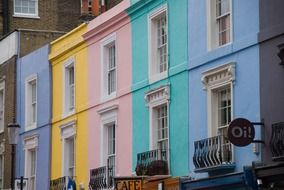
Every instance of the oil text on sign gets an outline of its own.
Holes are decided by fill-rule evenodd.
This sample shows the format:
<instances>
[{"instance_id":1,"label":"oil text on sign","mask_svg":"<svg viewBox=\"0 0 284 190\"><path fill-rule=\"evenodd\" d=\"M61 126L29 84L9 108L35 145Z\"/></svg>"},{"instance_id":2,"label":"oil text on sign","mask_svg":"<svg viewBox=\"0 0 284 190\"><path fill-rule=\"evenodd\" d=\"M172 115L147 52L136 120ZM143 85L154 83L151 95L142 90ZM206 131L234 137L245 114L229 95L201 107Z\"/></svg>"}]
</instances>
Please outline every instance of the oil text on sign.
<instances>
[{"instance_id":1,"label":"oil text on sign","mask_svg":"<svg viewBox=\"0 0 284 190\"><path fill-rule=\"evenodd\" d=\"M234 119L229 125L228 130L228 138L231 143L237 146L241 147L246 146L252 142L253 142L255 136L255 132L253 124L248 120L244 118L236 118L238 119Z\"/></svg>"}]
</instances>

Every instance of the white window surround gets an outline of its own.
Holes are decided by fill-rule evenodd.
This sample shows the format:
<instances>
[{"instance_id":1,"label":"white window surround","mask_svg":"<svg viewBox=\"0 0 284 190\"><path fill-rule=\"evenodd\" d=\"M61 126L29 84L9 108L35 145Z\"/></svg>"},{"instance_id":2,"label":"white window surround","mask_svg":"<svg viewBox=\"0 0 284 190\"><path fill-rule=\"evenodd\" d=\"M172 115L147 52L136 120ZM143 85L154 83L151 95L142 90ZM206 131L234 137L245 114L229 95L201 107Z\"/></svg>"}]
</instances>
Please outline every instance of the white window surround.
<instances>
[{"instance_id":1,"label":"white window surround","mask_svg":"<svg viewBox=\"0 0 284 190\"><path fill-rule=\"evenodd\" d=\"M101 166L105 166L107 165L108 151L107 153L108 149L104 146L107 146L108 144L108 126L114 124L117 129L117 112L118 106L116 105L112 105L112 106L98 110L99 115L100 113L101 119L101 130L100 155L101 155L100 162ZM115 133L118 133L117 132L117 131L115 128ZM115 138L116 137L118 136L115 134ZM116 166L116 163L115 164Z\"/></svg>"},{"instance_id":2,"label":"white window surround","mask_svg":"<svg viewBox=\"0 0 284 190\"><path fill-rule=\"evenodd\" d=\"M0 110L0 133L4 132L4 125L5 109L5 84L4 82L0 82L0 90L1 96L3 99L1 100L0 98L0 101L3 101L1 102L0 103L0 107L1 105Z\"/></svg>"},{"instance_id":3,"label":"white window surround","mask_svg":"<svg viewBox=\"0 0 284 190\"><path fill-rule=\"evenodd\" d=\"M62 71L63 81L62 96L63 94L62 100L63 98L63 104L62 106L63 110L63 114L62 118L67 117L75 113L76 94L76 74L75 59L74 57L70 57L64 62ZM70 79L68 78L69 76L68 70L72 67L74 68L74 75L73 96L73 106L71 103L71 94L70 89L71 91L69 84L68 84Z\"/></svg>"},{"instance_id":4,"label":"white window surround","mask_svg":"<svg viewBox=\"0 0 284 190\"><path fill-rule=\"evenodd\" d=\"M100 46L101 52L100 50L101 64L101 101L106 101L112 99L116 97L117 87L117 64L117 50L116 37L116 33L112 33L104 38L100 41ZM108 91L109 86L108 85L108 74L107 70L108 70L109 63L107 60L109 54L108 53L109 46L110 46L113 45L115 46L115 60L116 64L115 68L116 72L115 79L115 91L109 94Z\"/></svg>"},{"instance_id":5,"label":"white window surround","mask_svg":"<svg viewBox=\"0 0 284 190\"><path fill-rule=\"evenodd\" d=\"M204 88L207 92L207 100L208 128L208 135L210 136L214 136L216 132L213 130L218 127L217 112L212 109L217 108L218 100L215 94L217 90L228 87L230 88L231 98L231 118L233 118L233 87L235 80L235 63L231 62L232 63L225 64L211 69L202 73L202 77L201 80L203 84Z\"/></svg>"},{"instance_id":6,"label":"white window surround","mask_svg":"<svg viewBox=\"0 0 284 190\"><path fill-rule=\"evenodd\" d=\"M30 155L33 150L35 155L34 166L34 173L32 177L34 178L33 180L36 180L37 162L37 151L38 145L39 135L35 134L24 138L23 142L25 155L25 177L31 177L31 175L32 175L30 170L32 169L31 162L31 155ZM29 180L29 184L31 183ZM35 181L33 182L36 183Z\"/></svg>"},{"instance_id":7,"label":"white window surround","mask_svg":"<svg viewBox=\"0 0 284 190\"><path fill-rule=\"evenodd\" d=\"M38 75L34 74L26 78L25 85L25 127L26 125L25 129L26 131L29 130L36 128L37 124L37 106L38 102L37 93L38 86L37 81L37 76ZM32 121L33 114L31 110L32 108L32 91L31 86L35 81L36 87L36 93L35 98L36 100L35 105L36 105L34 109L35 118L35 122Z\"/></svg>"},{"instance_id":8,"label":"white window surround","mask_svg":"<svg viewBox=\"0 0 284 190\"><path fill-rule=\"evenodd\" d=\"M16 1L19 1L17 2L22 3L21 1L23 0L13 0L15 1L13 1L14 5L14 15L12 16L16 17L20 17L33 18L39 18L38 13L38 0L25 0L23 1L27 1L25 2L29 4L29 3L32 3L30 2L34 3L34 8L34 12L30 12L30 10L27 9L33 9L33 8L28 5L23 6L23 4L21 6L17 7L16 6ZM24 8L25 8L29 11L28 12L24 12L22 9L22 11L18 11L17 8L23 9Z\"/></svg>"},{"instance_id":9,"label":"white window surround","mask_svg":"<svg viewBox=\"0 0 284 190\"><path fill-rule=\"evenodd\" d=\"M73 138L74 144L73 150L75 155L74 156L74 169L73 173L75 174L76 152L76 120L72 121L60 126L61 137L62 145L62 176L68 176L68 166L69 160L70 158L68 157L69 153L68 151L71 151L65 146L69 146L66 144L69 139ZM73 177L75 176L70 176Z\"/></svg>"},{"instance_id":10,"label":"white window surround","mask_svg":"<svg viewBox=\"0 0 284 190\"><path fill-rule=\"evenodd\" d=\"M149 138L150 136L149 150L157 149L156 144L156 138L154 135L154 130L157 129L154 113L156 108L162 105L167 105L167 109L168 113L167 112L168 122L168 138L169 136L169 106L170 94L170 90L169 86L161 86L161 87L150 91L146 93L144 98L145 98L147 105L149 108L149 124L150 128L149 133L150 131ZM169 140L171 139L168 139L168 143L169 145Z\"/></svg>"},{"instance_id":11,"label":"white window surround","mask_svg":"<svg viewBox=\"0 0 284 190\"><path fill-rule=\"evenodd\" d=\"M160 18L164 16L166 17L166 26L168 21L167 10L167 4L165 4L160 7L154 10L148 14L148 67L149 83L153 83L159 80L166 78L168 75L168 28L167 26L166 33L167 37L166 38L166 51L167 55L166 62L166 70L162 72L158 72L158 53L157 49L158 49L157 45L158 41L157 36L157 24L155 21Z\"/></svg>"},{"instance_id":12,"label":"white window surround","mask_svg":"<svg viewBox=\"0 0 284 190\"><path fill-rule=\"evenodd\" d=\"M208 51L210 51L221 47L226 46L232 43L233 41L233 22L232 17L233 19L232 12L232 0L228 0L228 1L230 4L229 8L230 8L228 15L229 15L229 27L230 31L229 36L229 42L222 45L219 45L219 27L217 19L217 15L216 2L218 0L207 0L207 47Z\"/></svg>"}]
</instances>

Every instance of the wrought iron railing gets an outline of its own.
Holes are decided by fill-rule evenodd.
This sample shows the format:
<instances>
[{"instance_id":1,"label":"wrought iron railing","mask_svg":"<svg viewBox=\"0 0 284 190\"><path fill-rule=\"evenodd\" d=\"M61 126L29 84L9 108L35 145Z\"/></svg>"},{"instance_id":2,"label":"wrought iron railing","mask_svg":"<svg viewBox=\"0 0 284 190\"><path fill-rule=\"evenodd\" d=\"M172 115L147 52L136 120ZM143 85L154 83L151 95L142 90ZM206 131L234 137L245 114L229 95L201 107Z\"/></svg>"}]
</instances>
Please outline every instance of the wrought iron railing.
<instances>
[{"instance_id":1,"label":"wrought iron railing","mask_svg":"<svg viewBox=\"0 0 284 190\"><path fill-rule=\"evenodd\" d=\"M50 190L67 190L67 187L68 177L61 177L50 181Z\"/></svg>"},{"instance_id":2,"label":"wrought iron railing","mask_svg":"<svg viewBox=\"0 0 284 190\"><path fill-rule=\"evenodd\" d=\"M234 164L233 163L232 148L232 144L223 136L222 137L221 135L213 137L197 141L194 142L194 150L193 162L197 170L215 167Z\"/></svg>"},{"instance_id":3,"label":"wrought iron railing","mask_svg":"<svg viewBox=\"0 0 284 190\"><path fill-rule=\"evenodd\" d=\"M272 160L277 161L284 160L284 122L279 122L281 123L276 123L272 125L272 133L270 141L270 147L272 155Z\"/></svg>"},{"instance_id":4,"label":"wrought iron railing","mask_svg":"<svg viewBox=\"0 0 284 190\"><path fill-rule=\"evenodd\" d=\"M150 175L148 176L157 175L165 175L169 174L168 159L168 150L162 150L156 149L158 150L153 150L145 152L139 153L137 154L137 158L136 173L138 176L145 175Z\"/></svg>"},{"instance_id":5,"label":"wrought iron railing","mask_svg":"<svg viewBox=\"0 0 284 190\"><path fill-rule=\"evenodd\" d=\"M115 157L109 157L108 161L108 165L90 170L90 174L89 189L92 190L99 190L106 189L114 187L115 166L114 164L115 162Z\"/></svg>"}]
</instances>

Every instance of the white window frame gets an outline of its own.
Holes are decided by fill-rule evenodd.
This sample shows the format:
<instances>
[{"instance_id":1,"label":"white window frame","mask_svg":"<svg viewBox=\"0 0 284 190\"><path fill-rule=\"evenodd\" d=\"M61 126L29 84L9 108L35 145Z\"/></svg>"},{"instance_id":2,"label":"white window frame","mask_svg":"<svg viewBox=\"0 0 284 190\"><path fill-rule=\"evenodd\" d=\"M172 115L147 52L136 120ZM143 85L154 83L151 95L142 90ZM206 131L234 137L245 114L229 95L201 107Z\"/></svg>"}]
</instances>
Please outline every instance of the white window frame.
<instances>
[{"instance_id":1,"label":"white window frame","mask_svg":"<svg viewBox=\"0 0 284 190\"><path fill-rule=\"evenodd\" d=\"M35 3L35 13L30 13L16 12L16 1L18 0L13 0L14 10L14 15L12 16L18 17L22 17L35 18L39 18L38 13L38 0L28 0L30 1L34 1Z\"/></svg>"},{"instance_id":2,"label":"white window frame","mask_svg":"<svg viewBox=\"0 0 284 190\"><path fill-rule=\"evenodd\" d=\"M116 105L112 106L111 106L98 111L98 112L101 116L101 137L100 148L101 156L100 160L101 166L107 166L108 152L108 128L109 126L114 124L115 128L115 140L116 141L117 137L117 112L118 106ZM115 141L115 150L115 154L112 156L115 156L115 169L116 167L116 160L117 149L116 144L118 144Z\"/></svg>"},{"instance_id":3,"label":"white window frame","mask_svg":"<svg viewBox=\"0 0 284 190\"><path fill-rule=\"evenodd\" d=\"M148 18L148 67L149 83L152 83L165 78L168 76L169 59L168 58L169 51L168 50L169 45L167 44L169 43L168 36L168 21L167 6L166 4L149 13ZM166 27L167 25L166 32L166 69L162 72L159 71L158 51L157 26L157 20L162 17L166 16Z\"/></svg>"},{"instance_id":4,"label":"white window frame","mask_svg":"<svg viewBox=\"0 0 284 190\"><path fill-rule=\"evenodd\" d=\"M2 108L3 109L2 112L2 114L0 109L0 113L1 115L0 116L1 120L0 118L0 133L3 133L4 131L4 127L5 111L5 84L4 82L0 82L0 91L4 92L3 93Z\"/></svg>"},{"instance_id":5,"label":"white window frame","mask_svg":"<svg viewBox=\"0 0 284 190\"><path fill-rule=\"evenodd\" d=\"M0 189L3 189L4 175L4 159L5 147L4 142L1 142L0 145L0 156L2 156L2 162L0 164L2 164L2 169L0 166L0 171L2 176L2 180L1 178L2 182L2 185L0 185Z\"/></svg>"},{"instance_id":6,"label":"white window frame","mask_svg":"<svg viewBox=\"0 0 284 190\"><path fill-rule=\"evenodd\" d=\"M62 92L63 98L63 117L66 117L75 113L76 97L76 75L75 58L73 57L71 57L64 62L63 67L63 94ZM72 85L70 88L69 79L69 70L72 66L73 67L74 73L73 72L74 76L73 93L73 105L72 107L71 98L71 91Z\"/></svg>"},{"instance_id":7,"label":"white window frame","mask_svg":"<svg viewBox=\"0 0 284 190\"><path fill-rule=\"evenodd\" d=\"M37 97L38 91L38 83L37 76L38 75L34 74L26 78L25 87L25 123L26 127L25 129L26 131L29 130L36 128L37 124L37 116L38 96ZM32 101L32 92L31 83L35 83L36 85L36 95L35 110L35 122L31 121L33 120L32 104L34 104Z\"/></svg>"},{"instance_id":8,"label":"white window frame","mask_svg":"<svg viewBox=\"0 0 284 190\"><path fill-rule=\"evenodd\" d=\"M62 150L62 176L68 176L74 178L76 173L76 121L72 121L70 122L65 124L61 126L60 127L61 132ZM74 147L73 152L74 150L74 155L73 162L74 160L73 172L73 176L69 176L69 162L70 156L69 158L70 153L67 144L70 139L73 139L74 143Z\"/></svg>"},{"instance_id":9,"label":"white window frame","mask_svg":"<svg viewBox=\"0 0 284 190\"><path fill-rule=\"evenodd\" d=\"M203 89L207 91L207 108L208 130L208 137L218 136L218 130L221 129L218 122L219 122L218 116L218 96L217 92L223 89L229 88L231 94L230 98L231 102L231 120L233 119L234 113L233 114L234 108L234 99L233 94L234 94L235 72L235 63L231 62L211 69L206 71L202 73L202 77L201 80L203 84ZM234 152L232 149L232 161L234 161ZM224 127L228 127L226 126L221 126Z\"/></svg>"},{"instance_id":10,"label":"white window frame","mask_svg":"<svg viewBox=\"0 0 284 190\"><path fill-rule=\"evenodd\" d=\"M157 147L158 141L158 136L157 132L158 128L156 110L158 108L161 106L166 105L167 107L167 135L168 135L167 139L168 143L167 148L168 146L167 155L168 163L170 166L170 156L169 152L170 146L170 122L169 124L170 118L169 112L170 108L170 86L166 85L167 86L162 86L156 89L152 90L145 94L145 98L146 104L149 108L149 142L149 150L154 150L159 148Z\"/></svg>"},{"instance_id":11,"label":"white window frame","mask_svg":"<svg viewBox=\"0 0 284 190\"><path fill-rule=\"evenodd\" d=\"M31 178L34 178L34 190L36 189L36 183L37 165L38 141L39 136L37 135L33 135L25 138L23 144L24 144L25 160L25 177L28 178L28 188L31 184ZM32 151L36 152L35 153L35 172L34 176L29 176L31 175L30 172L31 172L30 153Z\"/></svg>"},{"instance_id":12,"label":"white window frame","mask_svg":"<svg viewBox=\"0 0 284 190\"><path fill-rule=\"evenodd\" d=\"M116 33L112 33L114 34L111 34L100 41L101 47L101 55L100 53L101 59L101 100L104 101L111 99L115 97L116 97L117 88L118 70L117 48L116 39ZM109 87L110 89L108 77L109 71L109 47L113 46L114 45L115 47L115 54L114 52L115 59L114 57L115 62L115 66L114 70L115 76L115 81L114 85L115 90L113 92L109 93Z\"/></svg>"},{"instance_id":13,"label":"white window frame","mask_svg":"<svg viewBox=\"0 0 284 190\"><path fill-rule=\"evenodd\" d=\"M207 0L207 42L208 50L210 51L217 48L225 46L232 43L233 39L233 31L232 12L232 0L228 0L230 4L229 9L230 9L228 13L225 14L218 17L217 18L217 13L216 4L218 0ZM226 16L226 15L230 17L229 19L230 25L229 41L227 43L220 45L219 44L219 27L218 20L220 20L220 18Z\"/></svg>"}]
</instances>

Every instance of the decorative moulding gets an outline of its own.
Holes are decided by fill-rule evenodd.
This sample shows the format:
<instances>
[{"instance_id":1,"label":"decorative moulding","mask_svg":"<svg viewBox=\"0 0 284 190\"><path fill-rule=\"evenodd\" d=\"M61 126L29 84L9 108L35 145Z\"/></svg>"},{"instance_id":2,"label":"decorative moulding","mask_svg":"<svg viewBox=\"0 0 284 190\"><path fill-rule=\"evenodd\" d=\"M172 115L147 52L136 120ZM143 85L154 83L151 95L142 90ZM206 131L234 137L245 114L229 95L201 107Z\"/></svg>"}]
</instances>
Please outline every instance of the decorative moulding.
<instances>
[{"instance_id":1,"label":"decorative moulding","mask_svg":"<svg viewBox=\"0 0 284 190\"><path fill-rule=\"evenodd\" d=\"M226 64L213 68L202 73L202 77L201 80L203 84L203 89L206 90L210 87L213 87L220 84L227 82L234 82L235 80L235 63L233 62Z\"/></svg>"},{"instance_id":2,"label":"decorative moulding","mask_svg":"<svg viewBox=\"0 0 284 190\"><path fill-rule=\"evenodd\" d=\"M160 87L149 91L145 94L144 98L148 106L150 104L156 104L154 103L159 102L165 100L169 100L170 98L170 90L169 85L165 85Z\"/></svg>"}]
</instances>

